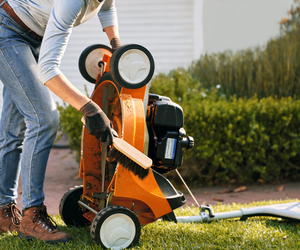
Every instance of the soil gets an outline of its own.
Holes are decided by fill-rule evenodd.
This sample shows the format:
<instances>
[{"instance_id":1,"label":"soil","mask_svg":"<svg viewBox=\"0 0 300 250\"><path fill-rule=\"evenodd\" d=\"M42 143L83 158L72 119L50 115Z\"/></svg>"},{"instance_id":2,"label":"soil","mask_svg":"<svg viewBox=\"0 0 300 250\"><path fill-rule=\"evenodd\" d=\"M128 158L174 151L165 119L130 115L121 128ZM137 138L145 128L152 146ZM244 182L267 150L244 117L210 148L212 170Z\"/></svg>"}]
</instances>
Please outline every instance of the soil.
<instances>
[{"instance_id":1,"label":"soil","mask_svg":"<svg viewBox=\"0 0 300 250\"><path fill-rule=\"evenodd\" d=\"M300 199L300 183L282 183L277 185L262 185L242 187L205 187L193 188L191 190L199 205L204 204L209 204L213 205L222 202L223 204L242 203L240 204L249 203L256 201L282 199ZM45 197L45 204L49 213L56 216L59 212L59 204L62 197L69 189L77 185L82 185L82 179L78 177L79 165L75 160L75 153L66 148L62 149L53 148L51 150L47 168L44 187ZM182 188L188 206L196 205L196 203L186 189ZM21 196L22 190L20 184L18 190L19 196L17 200L18 205L21 209ZM243 191L234 192L238 188Z\"/></svg>"}]
</instances>

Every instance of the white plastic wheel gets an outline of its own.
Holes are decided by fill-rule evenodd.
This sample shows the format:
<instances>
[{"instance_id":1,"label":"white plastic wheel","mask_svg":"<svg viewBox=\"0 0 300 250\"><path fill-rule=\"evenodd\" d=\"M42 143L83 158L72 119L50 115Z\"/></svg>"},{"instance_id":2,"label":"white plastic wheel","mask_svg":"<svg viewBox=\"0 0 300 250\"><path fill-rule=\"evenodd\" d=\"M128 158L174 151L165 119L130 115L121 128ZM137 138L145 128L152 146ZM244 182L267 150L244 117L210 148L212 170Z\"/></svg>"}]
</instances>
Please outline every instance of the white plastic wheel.
<instances>
[{"instance_id":1,"label":"white plastic wheel","mask_svg":"<svg viewBox=\"0 0 300 250\"><path fill-rule=\"evenodd\" d=\"M127 44L129 45L124 45L115 50L111 58L109 67L112 77L116 83L122 87L130 89L137 89L142 87L149 83L154 73L154 60L150 52L144 47L140 45L136 44Z\"/></svg>"},{"instance_id":2,"label":"white plastic wheel","mask_svg":"<svg viewBox=\"0 0 300 250\"><path fill-rule=\"evenodd\" d=\"M129 246L132 242L135 236L136 230L135 225L132 220L128 215L122 214L114 214L107 218L104 222L100 230L100 238L104 246L108 248L117 249L123 249Z\"/></svg>"},{"instance_id":3,"label":"white plastic wheel","mask_svg":"<svg viewBox=\"0 0 300 250\"><path fill-rule=\"evenodd\" d=\"M119 71L122 78L126 81L132 84L136 84L144 80L149 74L151 67L150 62L148 57L143 51L136 49L131 49L127 51L120 57L120 59L118 65Z\"/></svg>"},{"instance_id":4,"label":"white plastic wheel","mask_svg":"<svg viewBox=\"0 0 300 250\"><path fill-rule=\"evenodd\" d=\"M100 67L98 63L103 60L105 54L108 54L108 51L103 48L99 48L92 51L87 55L85 63L86 70L89 75L95 79L96 79L100 71Z\"/></svg>"},{"instance_id":5,"label":"white plastic wheel","mask_svg":"<svg viewBox=\"0 0 300 250\"><path fill-rule=\"evenodd\" d=\"M81 53L78 64L81 75L88 81L92 83L96 83L96 80L98 75L101 71L100 63L103 62L104 57L105 55L109 57L112 55L112 50L108 46L100 44L96 44L88 47Z\"/></svg>"},{"instance_id":6,"label":"white plastic wheel","mask_svg":"<svg viewBox=\"0 0 300 250\"><path fill-rule=\"evenodd\" d=\"M124 207L120 206L110 206L101 210L95 217L92 222L90 232L92 241L97 244L100 244L102 247L116 250L120 249L124 249L131 246L135 245L139 240L141 229L139 221L136 215L130 210Z\"/></svg>"}]
</instances>

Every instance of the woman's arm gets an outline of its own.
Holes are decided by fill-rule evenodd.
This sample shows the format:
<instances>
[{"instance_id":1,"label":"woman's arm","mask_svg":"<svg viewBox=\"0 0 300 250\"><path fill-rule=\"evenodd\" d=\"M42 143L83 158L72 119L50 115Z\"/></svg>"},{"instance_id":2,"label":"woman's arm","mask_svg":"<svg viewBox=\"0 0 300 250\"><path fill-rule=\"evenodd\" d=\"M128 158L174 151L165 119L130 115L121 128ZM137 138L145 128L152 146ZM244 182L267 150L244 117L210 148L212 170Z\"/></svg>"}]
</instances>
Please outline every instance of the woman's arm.
<instances>
[{"instance_id":1,"label":"woman's arm","mask_svg":"<svg viewBox=\"0 0 300 250\"><path fill-rule=\"evenodd\" d=\"M76 88L62 73L47 81L45 84L50 90L60 98L71 105L78 110L83 106L89 101L89 98L87 97Z\"/></svg>"},{"instance_id":2,"label":"woman's arm","mask_svg":"<svg viewBox=\"0 0 300 250\"><path fill-rule=\"evenodd\" d=\"M39 60L39 74L42 81L50 90L60 98L84 114L89 133L93 135L102 142L108 140L109 144L112 145L113 137L111 127L111 123L107 117L97 104L92 101L77 89L64 75L59 68L62 56L63 56L73 25L81 10L81 6L80 4L73 6L72 11L62 8L67 6L65 1L62 1L60 7L54 6L46 28L44 40L41 49L41 54ZM106 25L104 29L113 48L116 49L120 44L118 27L115 24L114 18L108 18L105 23ZM108 10L105 18L109 17L110 12ZM69 14L65 15L63 10Z\"/></svg>"},{"instance_id":3,"label":"woman's arm","mask_svg":"<svg viewBox=\"0 0 300 250\"><path fill-rule=\"evenodd\" d=\"M105 28L104 29L104 30L106 33L109 40L110 41L114 38L120 38L119 34L119 30L117 26L109 26Z\"/></svg>"},{"instance_id":4,"label":"woman's arm","mask_svg":"<svg viewBox=\"0 0 300 250\"><path fill-rule=\"evenodd\" d=\"M45 84L52 92L78 110L83 106L89 101L89 98L88 98L83 94L61 73L47 81ZM119 38L119 31L117 26L110 26L103 29L106 33L109 40L110 41L114 38L120 39Z\"/></svg>"},{"instance_id":5,"label":"woman's arm","mask_svg":"<svg viewBox=\"0 0 300 250\"><path fill-rule=\"evenodd\" d=\"M45 85L54 93L74 107L81 112L82 112L85 117L85 123L88 130L90 134L101 140L102 142L107 141L110 146L113 142L113 130L111 130L111 123L105 114L97 104L92 101L73 86L63 74L59 74L46 82Z\"/></svg>"}]
</instances>

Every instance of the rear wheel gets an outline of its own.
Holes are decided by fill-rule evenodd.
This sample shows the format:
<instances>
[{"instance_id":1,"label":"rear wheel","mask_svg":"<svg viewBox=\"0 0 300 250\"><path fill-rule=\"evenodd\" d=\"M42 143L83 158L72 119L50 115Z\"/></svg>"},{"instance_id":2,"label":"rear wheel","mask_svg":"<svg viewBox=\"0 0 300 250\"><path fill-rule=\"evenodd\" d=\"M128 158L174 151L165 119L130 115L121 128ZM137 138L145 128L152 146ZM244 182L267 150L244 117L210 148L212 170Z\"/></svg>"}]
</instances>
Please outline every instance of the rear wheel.
<instances>
[{"instance_id":1,"label":"rear wheel","mask_svg":"<svg viewBox=\"0 0 300 250\"><path fill-rule=\"evenodd\" d=\"M86 211L82 211L84 210L79 206L78 202L80 198L83 193L83 187L82 185L80 186L76 186L70 189L65 193L60 202L59 209L59 213L63 221L64 221L67 226L84 226L90 223L90 221L86 219L83 215Z\"/></svg>"},{"instance_id":2,"label":"rear wheel","mask_svg":"<svg viewBox=\"0 0 300 250\"><path fill-rule=\"evenodd\" d=\"M99 44L95 44L88 47L81 53L78 64L81 75L88 81L92 83L96 83L96 80L98 75L101 71L101 66L100 68L101 63L105 63L103 61L105 57L105 55L109 57L112 55L112 49L109 47L105 45Z\"/></svg>"},{"instance_id":3,"label":"rear wheel","mask_svg":"<svg viewBox=\"0 0 300 250\"><path fill-rule=\"evenodd\" d=\"M92 241L97 244L100 244L103 248L118 249L123 249L134 245L138 243L140 237L141 231L141 227L139 221L137 217L133 212L126 208L121 206L110 206L101 210L95 217L91 225L90 232Z\"/></svg>"}]
</instances>

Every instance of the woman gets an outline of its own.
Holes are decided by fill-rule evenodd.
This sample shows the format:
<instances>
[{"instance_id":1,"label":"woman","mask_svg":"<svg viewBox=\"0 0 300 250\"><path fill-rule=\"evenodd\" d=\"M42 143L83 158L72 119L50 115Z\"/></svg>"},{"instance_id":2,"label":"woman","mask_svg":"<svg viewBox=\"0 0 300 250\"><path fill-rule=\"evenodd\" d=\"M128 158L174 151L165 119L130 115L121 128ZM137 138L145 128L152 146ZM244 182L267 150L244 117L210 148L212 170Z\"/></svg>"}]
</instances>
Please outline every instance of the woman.
<instances>
[{"instance_id":1,"label":"woman","mask_svg":"<svg viewBox=\"0 0 300 250\"><path fill-rule=\"evenodd\" d=\"M63 100L82 112L86 119L86 125L90 133L102 141L108 141L111 145L113 138L109 120L98 106L73 86L59 69L61 61L73 27L79 25L97 14L99 18L103 29L106 33L113 49L119 48L120 44L116 11L114 0L0 0L0 79L3 83L3 107L0 124L0 233L15 230L19 231L19 237L30 239L37 238L50 243L66 242L72 239L69 234L59 231L53 221L48 215L44 203L44 195L43 188L46 166L49 154L58 129L59 119L55 105L50 95L49 89ZM17 187L20 171L22 178L22 214L16 206Z\"/></svg>"}]
</instances>

